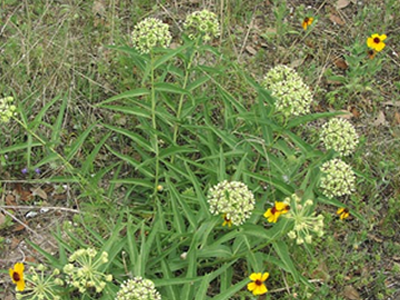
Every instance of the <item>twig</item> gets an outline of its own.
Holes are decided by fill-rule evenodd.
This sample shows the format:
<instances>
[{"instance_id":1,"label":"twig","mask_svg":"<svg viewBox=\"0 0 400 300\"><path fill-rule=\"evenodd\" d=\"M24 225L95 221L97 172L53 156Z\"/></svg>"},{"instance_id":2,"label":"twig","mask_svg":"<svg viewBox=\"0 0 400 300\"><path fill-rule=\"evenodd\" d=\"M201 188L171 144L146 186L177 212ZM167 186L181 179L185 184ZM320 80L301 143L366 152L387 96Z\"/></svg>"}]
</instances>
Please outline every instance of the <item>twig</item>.
<instances>
[{"instance_id":1,"label":"twig","mask_svg":"<svg viewBox=\"0 0 400 300\"><path fill-rule=\"evenodd\" d=\"M40 236L39 234L27 225L17 218L12 214L10 213L2 207L0 207L0 209L2 212L10 217L15 221L26 228L29 231L38 236Z\"/></svg>"},{"instance_id":2,"label":"twig","mask_svg":"<svg viewBox=\"0 0 400 300\"><path fill-rule=\"evenodd\" d=\"M268 293L275 293L282 292L287 290L287 287L285 287L281 288L272 290L269 290ZM322 279L311 279L313 280L308 280L309 283L319 283L325 281ZM288 288L292 288L298 286L298 284L295 284Z\"/></svg>"},{"instance_id":3,"label":"twig","mask_svg":"<svg viewBox=\"0 0 400 300\"><path fill-rule=\"evenodd\" d=\"M79 214L82 213L78 210L62 207L52 207L40 206L42 207L34 206L3 206L0 208L9 209L24 209L28 210L33 209L41 209L56 210L65 211Z\"/></svg>"}]
</instances>

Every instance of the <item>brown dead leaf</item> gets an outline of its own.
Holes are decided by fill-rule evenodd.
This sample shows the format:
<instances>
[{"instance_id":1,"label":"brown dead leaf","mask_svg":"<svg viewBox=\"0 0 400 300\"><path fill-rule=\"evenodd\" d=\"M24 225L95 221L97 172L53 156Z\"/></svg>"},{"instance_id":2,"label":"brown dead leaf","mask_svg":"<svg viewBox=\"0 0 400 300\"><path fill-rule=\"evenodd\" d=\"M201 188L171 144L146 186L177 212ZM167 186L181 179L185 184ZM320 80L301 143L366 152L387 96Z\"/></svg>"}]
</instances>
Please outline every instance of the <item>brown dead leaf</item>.
<instances>
[{"instance_id":1,"label":"brown dead leaf","mask_svg":"<svg viewBox=\"0 0 400 300\"><path fill-rule=\"evenodd\" d=\"M396 125L400 124L400 113L399 112L395 112L394 118L395 122Z\"/></svg>"},{"instance_id":2,"label":"brown dead leaf","mask_svg":"<svg viewBox=\"0 0 400 300\"><path fill-rule=\"evenodd\" d=\"M352 286L348 285L350 286L345 286L343 293L345 298L352 300L357 300L361 299L359 294L357 290Z\"/></svg>"},{"instance_id":3,"label":"brown dead leaf","mask_svg":"<svg viewBox=\"0 0 400 300\"><path fill-rule=\"evenodd\" d=\"M351 108L350 110L354 117L354 118L358 119L359 118L361 114L357 108L355 107L351 107Z\"/></svg>"},{"instance_id":4,"label":"brown dead leaf","mask_svg":"<svg viewBox=\"0 0 400 300\"><path fill-rule=\"evenodd\" d=\"M25 259L25 261L27 261L31 263L36 263L37 262L35 258L31 256L26 256Z\"/></svg>"},{"instance_id":5,"label":"brown dead leaf","mask_svg":"<svg viewBox=\"0 0 400 300\"><path fill-rule=\"evenodd\" d=\"M105 16L106 12L106 8L104 3L102 2L104 1L94 1L92 8L92 11L94 15L99 16Z\"/></svg>"},{"instance_id":6,"label":"brown dead leaf","mask_svg":"<svg viewBox=\"0 0 400 300\"><path fill-rule=\"evenodd\" d=\"M385 115L382 110L378 114L378 115L373 123L374 126L387 125L387 121L386 120Z\"/></svg>"},{"instance_id":7,"label":"brown dead leaf","mask_svg":"<svg viewBox=\"0 0 400 300\"><path fill-rule=\"evenodd\" d=\"M44 190L39 187L35 189L31 188L32 196L36 196L36 195L40 197L41 199L46 200L48 199L47 194Z\"/></svg>"},{"instance_id":8,"label":"brown dead leaf","mask_svg":"<svg viewBox=\"0 0 400 300\"><path fill-rule=\"evenodd\" d=\"M246 46L245 48L247 52L248 52L253 55L256 55L257 54L257 50L255 49L251 46Z\"/></svg>"},{"instance_id":9,"label":"brown dead leaf","mask_svg":"<svg viewBox=\"0 0 400 300\"><path fill-rule=\"evenodd\" d=\"M25 229L25 226L23 224L19 224L19 223L15 225L12 229L13 232L16 232L21 231Z\"/></svg>"},{"instance_id":10,"label":"brown dead leaf","mask_svg":"<svg viewBox=\"0 0 400 300\"><path fill-rule=\"evenodd\" d=\"M304 61L304 59L298 59L293 61L292 61L290 65L290 67L295 69L296 68L302 65Z\"/></svg>"},{"instance_id":11,"label":"brown dead leaf","mask_svg":"<svg viewBox=\"0 0 400 300\"><path fill-rule=\"evenodd\" d=\"M330 14L329 18L331 21L332 22L337 24L341 26L345 25L347 23L344 21L338 16L334 14Z\"/></svg>"},{"instance_id":12,"label":"brown dead leaf","mask_svg":"<svg viewBox=\"0 0 400 300\"><path fill-rule=\"evenodd\" d=\"M340 58L339 58L335 60L334 63L336 66L337 67L342 70L346 70L348 69L348 65L344 59Z\"/></svg>"},{"instance_id":13,"label":"brown dead leaf","mask_svg":"<svg viewBox=\"0 0 400 300\"><path fill-rule=\"evenodd\" d=\"M318 266L312 273L312 278L317 279L321 279L325 281L328 281L330 278L328 267L324 261L321 261Z\"/></svg>"},{"instance_id":14,"label":"brown dead leaf","mask_svg":"<svg viewBox=\"0 0 400 300\"><path fill-rule=\"evenodd\" d=\"M25 201L29 201L33 200L34 196L33 198L33 195L31 191L22 191L20 194L20 200Z\"/></svg>"},{"instance_id":15,"label":"brown dead leaf","mask_svg":"<svg viewBox=\"0 0 400 300\"><path fill-rule=\"evenodd\" d=\"M0 227L6 222L6 218L1 212L0 215Z\"/></svg>"},{"instance_id":16,"label":"brown dead leaf","mask_svg":"<svg viewBox=\"0 0 400 300\"><path fill-rule=\"evenodd\" d=\"M18 204L15 201L15 197L13 195L9 194L5 197L6 203L9 206L14 206Z\"/></svg>"},{"instance_id":17,"label":"brown dead leaf","mask_svg":"<svg viewBox=\"0 0 400 300\"><path fill-rule=\"evenodd\" d=\"M347 119L349 120L350 119L353 117L353 114L347 110L341 110L339 111L344 113L345 114L339 115L336 117Z\"/></svg>"},{"instance_id":18,"label":"brown dead leaf","mask_svg":"<svg viewBox=\"0 0 400 300\"><path fill-rule=\"evenodd\" d=\"M336 6L337 9L342 9L346 7L350 4L350 1L348 0L338 0Z\"/></svg>"},{"instance_id":19,"label":"brown dead leaf","mask_svg":"<svg viewBox=\"0 0 400 300\"><path fill-rule=\"evenodd\" d=\"M11 240L10 248L13 250L17 248L17 247L20 243L23 240L17 237L13 237Z\"/></svg>"}]
</instances>

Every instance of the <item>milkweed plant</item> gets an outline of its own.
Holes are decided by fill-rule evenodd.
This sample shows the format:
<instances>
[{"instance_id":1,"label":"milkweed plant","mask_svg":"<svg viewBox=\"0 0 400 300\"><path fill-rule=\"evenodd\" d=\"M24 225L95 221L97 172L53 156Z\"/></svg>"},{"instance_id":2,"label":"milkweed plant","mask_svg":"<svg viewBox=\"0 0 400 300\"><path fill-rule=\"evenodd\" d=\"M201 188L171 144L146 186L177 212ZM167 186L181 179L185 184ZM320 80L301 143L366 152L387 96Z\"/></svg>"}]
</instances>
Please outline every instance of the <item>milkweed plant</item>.
<instances>
[{"instance_id":1,"label":"milkweed plant","mask_svg":"<svg viewBox=\"0 0 400 300\"><path fill-rule=\"evenodd\" d=\"M127 69L135 69L133 84L127 90L94 105L100 114L118 113L133 122L122 125L113 119L104 119L87 128L66 153L54 147L48 150L52 155L28 167L35 169L52 159L54 163L62 161L82 189L107 203L107 213L117 217L107 217L100 228L76 228L73 222L65 225L55 233L59 248L57 254L51 254L34 243L29 244L46 259L46 268L27 262L16 262L14 267L10 266L10 281L16 285L17 299L113 299L119 300L172 299L231 299L240 293L256 296L286 287L281 279L283 271L294 284L306 284L309 294L315 287L292 260L290 248L311 247L324 236L327 214L336 217L336 210L351 206L348 196L357 191L355 172L346 160L356 149L359 140L356 130L349 122L336 118L339 113L313 114L313 108L317 101L300 72L284 65L266 68L264 77L253 79L244 68L240 73L240 82L250 92L245 95L225 77L229 67L216 45L221 32L218 16L210 11L204 10L190 14L184 22L182 35L178 35L173 23L150 17L139 22L133 28L128 46L109 46L126 59ZM36 132L40 126L27 126L27 117L13 105L17 99L7 97L0 100L0 122L15 122L30 131L31 137L45 148L52 144ZM323 149L317 151L315 142L302 137L296 128L322 118L326 119L320 130ZM89 135L99 129L104 137L90 150L80 152L82 163L74 165L73 158ZM100 149L107 152L108 164L100 169L95 161ZM41 116L54 104L55 100L40 111ZM88 211L75 219L85 220ZM58 120L65 118L61 110ZM44 121L37 117L38 124Z\"/></svg>"}]
</instances>

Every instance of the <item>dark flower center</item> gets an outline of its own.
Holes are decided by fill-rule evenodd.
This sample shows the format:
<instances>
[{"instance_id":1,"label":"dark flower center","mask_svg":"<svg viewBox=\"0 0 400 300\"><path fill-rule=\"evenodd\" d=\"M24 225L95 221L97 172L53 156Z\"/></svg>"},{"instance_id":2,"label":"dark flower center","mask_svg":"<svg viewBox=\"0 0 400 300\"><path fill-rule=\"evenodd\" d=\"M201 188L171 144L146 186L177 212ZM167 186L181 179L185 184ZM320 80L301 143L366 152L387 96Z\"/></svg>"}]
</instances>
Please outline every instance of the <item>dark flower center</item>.
<instances>
[{"instance_id":1,"label":"dark flower center","mask_svg":"<svg viewBox=\"0 0 400 300\"><path fill-rule=\"evenodd\" d=\"M277 210L275 206L271 209L271 213L274 215L277 211Z\"/></svg>"},{"instance_id":2,"label":"dark flower center","mask_svg":"<svg viewBox=\"0 0 400 300\"><path fill-rule=\"evenodd\" d=\"M12 277L15 282L21 281L19 280L21 279L19 274L15 272L14 272Z\"/></svg>"},{"instance_id":3,"label":"dark flower center","mask_svg":"<svg viewBox=\"0 0 400 300\"><path fill-rule=\"evenodd\" d=\"M257 279L255 282L255 283L257 286L261 286L262 285L262 281Z\"/></svg>"},{"instance_id":4,"label":"dark flower center","mask_svg":"<svg viewBox=\"0 0 400 300\"><path fill-rule=\"evenodd\" d=\"M375 37L373 41L375 42L373 43L379 44L381 40L380 39L379 37Z\"/></svg>"},{"instance_id":5,"label":"dark flower center","mask_svg":"<svg viewBox=\"0 0 400 300\"><path fill-rule=\"evenodd\" d=\"M304 20L305 23L308 23L309 22L309 18L307 16Z\"/></svg>"}]
</instances>

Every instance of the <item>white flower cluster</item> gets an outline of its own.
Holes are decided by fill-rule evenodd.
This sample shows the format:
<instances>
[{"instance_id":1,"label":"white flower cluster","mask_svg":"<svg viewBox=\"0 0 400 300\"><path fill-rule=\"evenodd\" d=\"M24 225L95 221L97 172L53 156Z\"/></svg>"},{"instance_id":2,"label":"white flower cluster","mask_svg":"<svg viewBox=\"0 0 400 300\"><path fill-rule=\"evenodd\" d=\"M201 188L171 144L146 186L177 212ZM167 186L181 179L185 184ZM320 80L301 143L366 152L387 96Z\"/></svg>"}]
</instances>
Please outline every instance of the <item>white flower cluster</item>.
<instances>
[{"instance_id":1,"label":"white flower cluster","mask_svg":"<svg viewBox=\"0 0 400 300\"><path fill-rule=\"evenodd\" d=\"M74 252L69 258L69 260L71 263L64 266L63 270L69 277L68 283L79 290L80 294L86 292L88 288L95 288L96 293L100 293L105 287L107 282L112 282L112 275L106 275L102 272L99 271L100 266L108 262L108 252L103 252L98 257L96 249L90 248L87 249L80 249Z\"/></svg>"},{"instance_id":2,"label":"white flower cluster","mask_svg":"<svg viewBox=\"0 0 400 300\"><path fill-rule=\"evenodd\" d=\"M326 149L332 149L339 153L343 156L347 156L351 154L355 149L359 141L358 136L354 127L351 123L346 120L339 118L334 118L329 121L322 126L322 129L320 134L320 138L324 144Z\"/></svg>"},{"instance_id":3,"label":"white flower cluster","mask_svg":"<svg viewBox=\"0 0 400 300\"><path fill-rule=\"evenodd\" d=\"M151 280L145 279L140 278L142 277L136 277L127 281L122 284L115 300L161 300L161 297L159 293L155 288L154 284Z\"/></svg>"},{"instance_id":4,"label":"white flower cluster","mask_svg":"<svg viewBox=\"0 0 400 300\"><path fill-rule=\"evenodd\" d=\"M7 97L0 99L0 123L7 123L13 115L16 115L16 106L12 104L11 104L14 100L14 98L12 97Z\"/></svg>"},{"instance_id":5,"label":"white flower cluster","mask_svg":"<svg viewBox=\"0 0 400 300\"><path fill-rule=\"evenodd\" d=\"M324 232L323 231L324 224L323 219L325 218L321 215L316 215L316 213L312 211L313 201L310 199L306 200L302 205L301 200L295 193L292 196L285 199L285 202L289 202L291 204L289 213L283 216L294 221L294 225L293 229L288 234L289 238L296 239L296 244L302 244L305 242L309 244L312 243L312 237L311 233L313 232L319 237L323 236Z\"/></svg>"},{"instance_id":6,"label":"white flower cluster","mask_svg":"<svg viewBox=\"0 0 400 300\"><path fill-rule=\"evenodd\" d=\"M286 116L296 116L309 113L312 100L311 91L294 69L283 65L278 65L267 73L262 83L262 85L271 92L271 94L276 100L275 106L277 111L281 112Z\"/></svg>"},{"instance_id":7,"label":"white flower cluster","mask_svg":"<svg viewBox=\"0 0 400 300\"><path fill-rule=\"evenodd\" d=\"M50 275L47 275L46 268L44 265L41 264L36 267L38 268L31 267L29 270L32 275L26 278L27 283L23 293L16 293L16 299L19 300L25 299L34 300L60 300L62 297L58 296L63 289L61 287L64 283L61 279L56 277L61 273L58 269L54 269Z\"/></svg>"},{"instance_id":8,"label":"white flower cluster","mask_svg":"<svg viewBox=\"0 0 400 300\"><path fill-rule=\"evenodd\" d=\"M244 183L236 181L229 182L226 180L209 189L208 198L208 202L210 206L210 212L215 215L220 214L224 214L226 219L229 219L233 225L241 225L250 217L253 210L255 202L253 194Z\"/></svg>"},{"instance_id":9,"label":"white flower cluster","mask_svg":"<svg viewBox=\"0 0 400 300\"><path fill-rule=\"evenodd\" d=\"M324 175L321 179L320 186L324 195L330 198L338 196L348 195L355 191L355 175L350 166L346 164L346 163L339 159L333 159L326 162L320 168Z\"/></svg>"},{"instance_id":10,"label":"white flower cluster","mask_svg":"<svg viewBox=\"0 0 400 300\"><path fill-rule=\"evenodd\" d=\"M170 44L172 38L171 34L169 30L169 25L161 22L160 20L153 18L147 18L136 25L132 33L132 41L134 46L139 52L144 53L149 53L152 49L156 47L167 48Z\"/></svg>"},{"instance_id":11,"label":"white flower cluster","mask_svg":"<svg viewBox=\"0 0 400 300\"><path fill-rule=\"evenodd\" d=\"M204 42L210 41L212 37L218 37L220 34L220 27L217 16L213 13L207 10L203 10L201 11L197 11L187 16L186 21L185 19L184 27L187 32L190 39L194 39L201 36Z\"/></svg>"}]
</instances>

